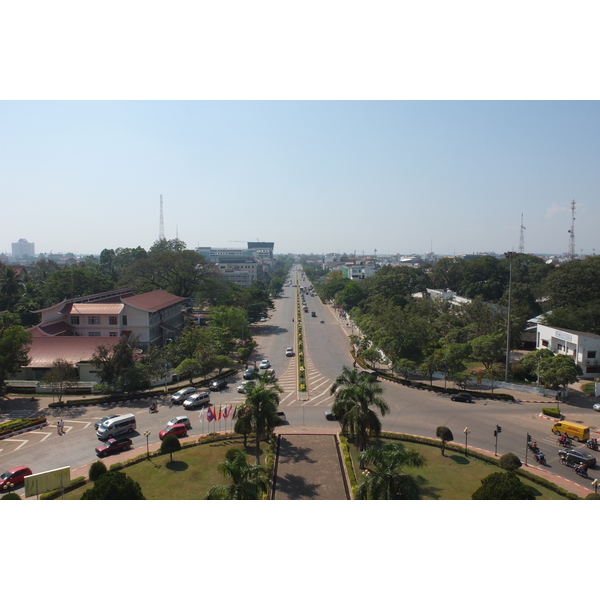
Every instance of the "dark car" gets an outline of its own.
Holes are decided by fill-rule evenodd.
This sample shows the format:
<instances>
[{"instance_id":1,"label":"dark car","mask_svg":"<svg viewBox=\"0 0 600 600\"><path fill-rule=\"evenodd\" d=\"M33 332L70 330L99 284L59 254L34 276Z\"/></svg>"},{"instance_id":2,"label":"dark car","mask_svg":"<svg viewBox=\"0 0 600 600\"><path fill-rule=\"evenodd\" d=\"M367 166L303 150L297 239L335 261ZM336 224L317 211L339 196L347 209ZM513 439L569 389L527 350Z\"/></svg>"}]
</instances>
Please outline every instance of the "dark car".
<instances>
[{"instance_id":1,"label":"dark car","mask_svg":"<svg viewBox=\"0 0 600 600\"><path fill-rule=\"evenodd\" d=\"M178 437L183 437L187 435L187 427L182 422L181 424L169 425L163 430L159 431L159 439L162 440L168 435L172 434Z\"/></svg>"},{"instance_id":2,"label":"dark car","mask_svg":"<svg viewBox=\"0 0 600 600\"><path fill-rule=\"evenodd\" d=\"M10 489L13 485L17 485L23 482L25 477L33 474L30 468L26 466L18 466L7 471L0 476L0 490L4 491Z\"/></svg>"},{"instance_id":3,"label":"dark car","mask_svg":"<svg viewBox=\"0 0 600 600\"><path fill-rule=\"evenodd\" d=\"M118 417L120 415L112 415L104 417L98 421L94 424L94 427L96 430L108 420L114 418Z\"/></svg>"},{"instance_id":4,"label":"dark car","mask_svg":"<svg viewBox=\"0 0 600 600\"><path fill-rule=\"evenodd\" d=\"M243 379L246 380L250 380L254 379L256 371L255 369L249 368L251 369L246 369L243 374Z\"/></svg>"},{"instance_id":5,"label":"dark car","mask_svg":"<svg viewBox=\"0 0 600 600\"><path fill-rule=\"evenodd\" d=\"M372 381L376 381L377 379L377 374L375 371L371 370L363 370L359 372L359 377L364 377L365 379L369 379Z\"/></svg>"},{"instance_id":6,"label":"dark car","mask_svg":"<svg viewBox=\"0 0 600 600\"><path fill-rule=\"evenodd\" d=\"M325 413L325 417L327 420L334 421L336 420L336 418L331 410L326 410Z\"/></svg>"},{"instance_id":7,"label":"dark car","mask_svg":"<svg viewBox=\"0 0 600 600\"><path fill-rule=\"evenodd\" d=\"M113 438L109 438L104 445L102 445L95 448L96 453L101 457L116 453L126 449L129 449L133 444L132 440L128 438L121 438L117 439Z\"/></svg>"},{"instance_id":8,"label":"dark car","mask_svg":"<svg viewBox=\"0 0 600 600\"><path fill-rule=\"evenodd\" d=\"M470 403L474 402L474 401L471 395L465 392L460 392L451 396L451 400L457 402L461 402Z\"/></svg>"},{"instance_id":9,"label":"dark car","mask_svg":"<svg viewBox=\"0 0 600 600\"><path fill-rule=\"evenodd\" d=\"M558 451L558 453L560 458L568 462L581 465L584 465L588 467L592 467L596 465L596 458L589 453L583 450L577 449L562 449Z\"/></svg>"},{"instance_id":10,"label":"dark car","mask_svg":"<svg viewBox=\"0 0 600 600\"><path fill-rule=\"evenodd\" d=\"M315 311L312 311L311 314L312 317L316 317L317 316Z\"/></svg>"},{"instance_id":11,"label":"dark car","mask_svg":"<svg viewBox=\"0 0 600 600\"><path fill-rule=\"evenodd\" d=\"M209 389L212 391L218 391L223 389L227 387L227 383L226 381L221 379L222 380L217 380L211 381L209 385Z\"/></svg>"}]
</instances>

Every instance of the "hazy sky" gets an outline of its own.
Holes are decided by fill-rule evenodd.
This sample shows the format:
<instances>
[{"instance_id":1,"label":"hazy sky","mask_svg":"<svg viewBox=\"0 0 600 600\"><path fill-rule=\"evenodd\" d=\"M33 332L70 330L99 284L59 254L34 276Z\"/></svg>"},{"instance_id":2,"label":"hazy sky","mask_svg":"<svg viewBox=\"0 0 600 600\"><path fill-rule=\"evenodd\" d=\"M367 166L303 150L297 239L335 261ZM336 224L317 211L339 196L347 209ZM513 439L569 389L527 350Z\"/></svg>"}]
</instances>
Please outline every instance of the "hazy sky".
<instances>
[{"instance_id":1,"label":"hazy sky","mask_svg":"<svg viewBox=\"0 0 600 600\"><path fill-rule=\"evenodd\" d=\"M0 228L0 251L11 252L11 243L23 238L35 243L36 252L98 253L104 248L149 246L159 237L160 194L163 195L165 237L179 236L188 246L242 246L241 241L274 241L276 253L298 252L421 253L457 254L518 249L522 213L526 252L561 253L568 251L572 199L576 201L575 242L577 252L593 253L600 228L600 103L593 101L212 101L7 101L0 103L0 191L3 207Z\"/></svg>"}]
</instances>

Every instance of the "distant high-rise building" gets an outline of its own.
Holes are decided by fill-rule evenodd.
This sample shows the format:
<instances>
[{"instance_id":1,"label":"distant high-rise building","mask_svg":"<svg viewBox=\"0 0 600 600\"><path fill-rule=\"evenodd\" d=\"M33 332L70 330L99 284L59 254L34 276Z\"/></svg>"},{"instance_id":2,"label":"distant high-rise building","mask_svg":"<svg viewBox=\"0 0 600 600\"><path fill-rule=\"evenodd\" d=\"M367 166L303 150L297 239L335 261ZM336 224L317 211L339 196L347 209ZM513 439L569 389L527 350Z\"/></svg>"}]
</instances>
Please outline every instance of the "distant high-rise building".
<instances>
[{"instance_id":1,"label":"distant high-rise building","mask_svg":"<svg viewBox=\"0 0 600 600\"><path fill-rule=\"evenodd\" d=\"M28 257L33 258L35 255L35 244L28 242L26 239L22 238L17 242L12 244L12 254L13 258L18 259L22 259Z\"/></svg>"}]
</instances>

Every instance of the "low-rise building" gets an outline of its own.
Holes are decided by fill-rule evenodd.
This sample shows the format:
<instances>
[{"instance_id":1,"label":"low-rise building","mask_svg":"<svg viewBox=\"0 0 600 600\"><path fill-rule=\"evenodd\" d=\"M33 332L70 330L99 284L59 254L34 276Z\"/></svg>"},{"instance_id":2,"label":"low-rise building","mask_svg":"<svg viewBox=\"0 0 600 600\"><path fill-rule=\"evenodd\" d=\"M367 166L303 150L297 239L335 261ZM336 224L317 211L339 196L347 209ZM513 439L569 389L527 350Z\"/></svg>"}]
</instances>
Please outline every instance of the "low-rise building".
<instances>
[{"instance_id":1,"label":"low-rise building","mask_svg":"<svg viewBox=\"0 0 600 600\"><path fill-rule=\"evenodd\" d=\"M577 365L581 367L584 378L596 378L600 372L600 335L538 324L537 331L536 350L546 348L557 354L565 354L571 356Z\"/></svg>"}]
</instances>

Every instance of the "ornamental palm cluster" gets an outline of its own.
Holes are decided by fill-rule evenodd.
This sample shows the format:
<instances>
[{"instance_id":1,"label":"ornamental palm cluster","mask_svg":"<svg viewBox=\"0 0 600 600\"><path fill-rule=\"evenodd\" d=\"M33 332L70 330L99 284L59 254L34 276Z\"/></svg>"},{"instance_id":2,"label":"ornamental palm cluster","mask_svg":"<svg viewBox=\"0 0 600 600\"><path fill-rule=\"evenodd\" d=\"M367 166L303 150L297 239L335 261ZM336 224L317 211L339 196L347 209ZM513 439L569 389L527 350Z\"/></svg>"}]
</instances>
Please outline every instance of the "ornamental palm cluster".
<instances>
[{"instance_id":1,"label":"ornamental palm cluster","mask_svg":"<svg viewBox=\"0 0 600 600\"><path fill-rule=\"evenodd\" d=\"M383 417L391 411L388 405L382 397L384 387L377 381L372 379L368 374L360 373L355 369L351 370L344 365L342 372L336 379L330 388L330 392L335 398L332 408L332 413L341 423L342 433L354 439L360 451L364 451L367 447L371 438L380 436L381 431L381 422L372 407L377 408Z\"/></svg>"},{"instance_id":2,"label":"ornamental palm cluster","mask_svg":"<svg viewBox=\"0 0 600 600\"><path fill-rule=\"evenodd\" d=\"M377 447L371 447L361 453L361 458L368 467L363 473L365 479L359 486L356 493L357 499L368 500L417 500L422 498L420 487L416 479L412 476L403 472L402 468L406 466L421 467L425 464L425 458L415 450L410 451L405 449L401 443L390 443Z\"/></svg>"},{"instance_id":3,"label":"ornamental palm cluster","mask_svg":"<svg viewBox=\"0 0 600 600\"><path fill-rule=\"evenodd\" d=\"M216 485L210 488L205 495L206 500L255 500L267 491L267 484L264 478L266 471L264 467L248 464L243 450L234 448L227 451L224 462L218 464L217 468L220 473L231 480L231 485Z\"/></svg>"}]
</instances>

